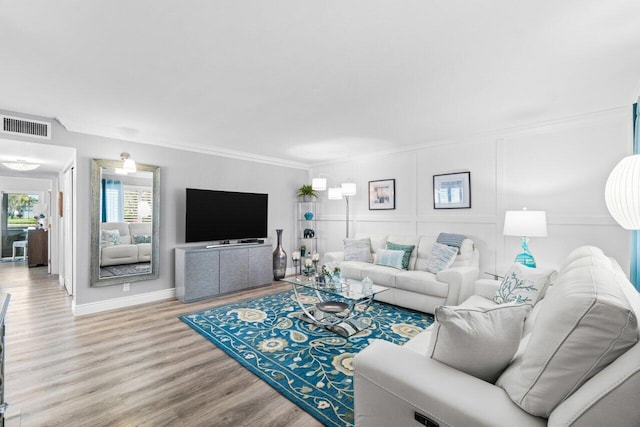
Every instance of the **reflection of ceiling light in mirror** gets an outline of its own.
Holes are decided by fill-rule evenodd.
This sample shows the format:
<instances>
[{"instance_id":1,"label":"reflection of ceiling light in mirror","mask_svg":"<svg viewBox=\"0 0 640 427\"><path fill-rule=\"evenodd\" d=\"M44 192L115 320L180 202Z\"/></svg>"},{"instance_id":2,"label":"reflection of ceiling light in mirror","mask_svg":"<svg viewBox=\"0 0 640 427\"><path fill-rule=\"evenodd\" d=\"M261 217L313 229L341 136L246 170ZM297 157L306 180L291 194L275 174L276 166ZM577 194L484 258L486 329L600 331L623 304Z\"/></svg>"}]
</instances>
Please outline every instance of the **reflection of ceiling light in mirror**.
<instances>
[{"instance_id":1,"label":"reflection of ceiling light in mirror","mask_svg":"<svg viewBox=\"0 0 640 427\"><path fill-rule=\"evenodd\" d=\"M40 166L40 164L34 163L29 163L23 160L18 160L14 162L3 162L2 164L6 167L13 170L20 171L30 171L36 169Z\"/></svg>"},{"instance_id":2,"label":"reflection of ceiling light in mirror","mask_svg":"<svg viewBox=\"0 0 640 427\"><path fill-rule=\"evenodd\" d=\"M129 153L123 152L120 156L123 161L123 165L122 169L128 173L132 173L136 172L136 166L135 162L131 157Z\"/></svg>"}]
</instances>

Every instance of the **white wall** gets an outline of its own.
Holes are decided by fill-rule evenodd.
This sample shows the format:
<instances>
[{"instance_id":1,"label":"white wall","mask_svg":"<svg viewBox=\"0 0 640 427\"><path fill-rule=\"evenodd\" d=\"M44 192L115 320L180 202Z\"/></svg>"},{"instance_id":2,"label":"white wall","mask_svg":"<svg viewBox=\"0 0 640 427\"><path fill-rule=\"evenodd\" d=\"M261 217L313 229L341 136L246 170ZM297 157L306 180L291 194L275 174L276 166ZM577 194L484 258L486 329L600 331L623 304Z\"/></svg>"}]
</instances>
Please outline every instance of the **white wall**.
<instances>
[{"instance_id":1,"label":"white wall","mask_svg":"<svg viewBox=\"0 0 640 427\"><path fill-rule=\"evenodd\" d=\"M629 271L630 233L616 224L607 211L604 200L604 186L609 173L621 158L631 153L631 113L625 108L506 132L500 132L378 157L364 157L344 162L324 165L314 168L311 175L327 174L330 187L351 178L357 182L358 194L351 200L351 215L354 220L351 236L358 232L377 232L434 235L444 231L466 234L476 242L481 254L481 271L504 273L519 250L519 238L502 236L505 210L529 209L547 211L548 238L531 238L530 248L540 266L557 266L572 248L586 244L597 245L620 262L625 271ZM460 171L471 171L472 209L435 210L433 206L432 175ZM344 235L345 201L327 201L325 192L322 197L318 228L322 251L340 250ZM396 209L389 211L368 211L368 181L396 178Z\"/></svg>"},{"instance_id":2,"label":"white wall","mask_svg":"<svg viewBox=\"0 0 640 427\"><path fill-rule=\"evenodd\" d=\"M280 228L284 229L283 245L288 252L294 247L295 235L295 190L308 179L307 170L155 146L71 132L54 121L52 131L52 141L43 143L76 148L76 184L74 198L76 219L75 223L76 257L74 278L76 289L74 304L76 311L86 313L108 307L99 303L123 298L144 303L144 296L174 289L174 248L184 244L185 187L269 193L269 237L275 248L275 229ZM91 172L91 158L118 160L121 152L129 152L138 163L160 166L161 173L160 240L160 277L156 280L133 282L129 292L124 292L122 285L90 287L90 276ZM43 119L18 113L11 114L26 118ZM30 138L16 137L11 139L30 141ZM114 303L111 307L117 307L120 303Z\"/></svg>"}]
</instances>

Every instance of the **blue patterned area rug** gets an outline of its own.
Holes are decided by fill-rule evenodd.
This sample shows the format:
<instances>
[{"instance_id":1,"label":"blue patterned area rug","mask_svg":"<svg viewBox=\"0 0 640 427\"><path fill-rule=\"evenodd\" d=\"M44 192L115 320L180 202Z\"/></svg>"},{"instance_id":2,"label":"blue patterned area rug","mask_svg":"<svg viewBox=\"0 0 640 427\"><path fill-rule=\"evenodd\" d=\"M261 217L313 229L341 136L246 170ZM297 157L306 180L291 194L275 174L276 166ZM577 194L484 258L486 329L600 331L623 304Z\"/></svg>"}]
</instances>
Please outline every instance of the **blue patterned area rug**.
<instances>
[{"instance_id":1,"label":"blue patterned area rug","mask_svg":"<svg viewBox=\"0 0 640 427\"><path fill-rule=\"evenodd\" d=\"M380 339L402 344L432 323L432 316L381 303L373 303L363 315L372 317L372 327L347 338L295 318L296 313L301 311L291 290L260 298L236 303L182 316L180 319L304 410L328 426L351 426L354 419L352 369L353 356L368 345L370 339ZM315 295L308 293L304 297L308 303L317 301Z\"/></svg>"}]
</instances>

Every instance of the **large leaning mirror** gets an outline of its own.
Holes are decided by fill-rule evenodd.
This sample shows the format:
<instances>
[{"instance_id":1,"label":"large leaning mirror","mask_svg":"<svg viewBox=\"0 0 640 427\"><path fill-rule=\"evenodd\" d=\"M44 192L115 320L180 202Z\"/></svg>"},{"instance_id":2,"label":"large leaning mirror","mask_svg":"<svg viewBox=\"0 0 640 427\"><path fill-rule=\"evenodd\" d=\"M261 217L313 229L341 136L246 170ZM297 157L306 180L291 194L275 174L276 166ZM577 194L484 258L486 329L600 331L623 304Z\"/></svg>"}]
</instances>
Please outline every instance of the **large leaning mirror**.
<instances>
[{"instance_id":1,"label":"large leaning mirror","mask_svg":"<svg viewBox=\"0 0 640 427\"><path fill-rule=\"evenodd\" d=\"M136 172L122 174L122 161L94 159L92 163L91 257L91 286L104 286L159 278L159 233L160 171L158 166L136 164Z\"/></svg>"}]
</instances>

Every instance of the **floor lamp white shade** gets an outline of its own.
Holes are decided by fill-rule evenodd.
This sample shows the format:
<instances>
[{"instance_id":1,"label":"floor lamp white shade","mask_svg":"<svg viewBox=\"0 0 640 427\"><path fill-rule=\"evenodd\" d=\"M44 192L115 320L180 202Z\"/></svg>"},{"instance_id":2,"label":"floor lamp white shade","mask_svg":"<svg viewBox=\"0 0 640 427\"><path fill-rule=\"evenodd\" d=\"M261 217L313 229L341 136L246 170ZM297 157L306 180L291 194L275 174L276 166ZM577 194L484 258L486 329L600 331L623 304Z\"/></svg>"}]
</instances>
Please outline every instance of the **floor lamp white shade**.
<instances>
[{"instance_id":1,"label":"floor lamp white shade","mask_svg":"<svg viewBox=\"0 0 640 427\"><path fill-rule=\"evenodd\" d=\"M327 188L327 180L328 179L319 177L320 178L313 178L312 181L312 189L316 191L325 191Z\"/></svg>"},{"instance_id":2,"label":"floor lamp white shade","mask_svg":"<svg viewBox=\"0 0 640 427\"><path fill-rule=\"evenodd\" d=\"M342 183L341 186L342 194L345 196L351 196L356 195L356 184L354 183Z\"/></svg>"},{"instance_id":3,"label":"floor lamp white shade","mask_svg":"<svg viewBox=\"0 0 640 427\"><path fill-rule=\"evenodd\" d=\"M640 154L626 157L621 160L614 168L610 174L606 183L605 190L605 201L608 209L613 218L624 228L630 230L640 230Z\"/></svg>"}]
</instances>

